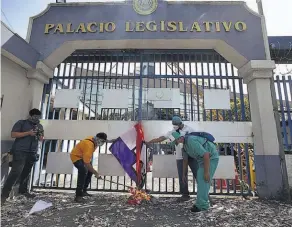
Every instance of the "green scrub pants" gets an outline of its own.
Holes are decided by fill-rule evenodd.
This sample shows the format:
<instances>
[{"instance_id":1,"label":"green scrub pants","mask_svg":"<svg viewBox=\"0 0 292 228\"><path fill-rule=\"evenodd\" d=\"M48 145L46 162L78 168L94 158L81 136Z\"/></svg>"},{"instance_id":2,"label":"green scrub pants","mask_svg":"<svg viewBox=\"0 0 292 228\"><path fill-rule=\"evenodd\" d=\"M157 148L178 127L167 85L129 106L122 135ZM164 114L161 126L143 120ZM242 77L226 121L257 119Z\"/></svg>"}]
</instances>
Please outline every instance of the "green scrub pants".
<instances>
[{"instance_id":1,"label":"green scrub pants","mask_svg":"<svg viewBox=\"0 0 292 228\"><path fill-rule=\"evenodd\" d=\"M209 195L210 185L216 170L217 166L218 166L219 158L214 159L210 160L210 182L205 182L204 177L204 167L203 163L200 164L197 173L197 179L196 177L197 183L197 198L195 204L196 207L201 210L208 210L209 208Z\"/></svg>"}]
</instances>

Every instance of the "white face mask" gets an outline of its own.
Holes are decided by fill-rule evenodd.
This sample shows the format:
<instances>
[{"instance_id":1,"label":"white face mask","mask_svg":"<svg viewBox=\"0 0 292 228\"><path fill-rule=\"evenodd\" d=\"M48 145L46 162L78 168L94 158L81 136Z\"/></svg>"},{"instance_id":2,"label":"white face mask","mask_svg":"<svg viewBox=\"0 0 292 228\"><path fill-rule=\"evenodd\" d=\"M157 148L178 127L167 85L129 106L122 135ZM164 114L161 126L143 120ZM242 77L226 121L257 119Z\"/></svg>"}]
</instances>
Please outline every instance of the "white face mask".
<instances>
[{"instance_id":1,"label":"white face mask","mask_svg":"<svg viewBox=\"0 0 292 228\"><path fill-rule=\"evenodd\" d=\"M105 141L101 139L94 137L94 140L97 146L101 146L104 145Z\"/></svg>"},{"instance_id":2,"label":"white face mask","mask_svg":"<svg viewBox=\"0 0 292 228\"><path fill-rule=\"evenodd\" d=\"M97 140L97 145L100 146L104 145L105 142L102 140Z\"/></svg>"},{"instance_id":3,"label":"white face mask","mask_svg":"<svg viewBox=\"0 0 292 228\"><path fill-rule=\"evenodd\" d=\"M173 125L173 128L175 131L179 129L179 126Z\"/></svg>"}]
</instances>

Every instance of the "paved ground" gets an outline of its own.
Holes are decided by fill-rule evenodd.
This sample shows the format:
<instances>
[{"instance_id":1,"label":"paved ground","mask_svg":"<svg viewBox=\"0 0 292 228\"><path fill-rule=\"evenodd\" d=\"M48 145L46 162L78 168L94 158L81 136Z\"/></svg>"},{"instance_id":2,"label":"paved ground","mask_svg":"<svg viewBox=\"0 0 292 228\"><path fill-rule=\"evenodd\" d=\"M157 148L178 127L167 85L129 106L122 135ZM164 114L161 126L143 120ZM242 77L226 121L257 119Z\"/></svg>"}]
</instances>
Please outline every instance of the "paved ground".
<instances>
[{"instance_id":1,"label":"paved ground","mask_svg":"<svg viewBox=\"0 0 292 228\"><path fill-rule=\"evenodd\" d=\"M191 213L189 209L192 205L193 199L187 202L177 203L175 197L160 197L155 200L146 204L138 206L126 205L127 195L115 194L98 193L93 196L91 201L88 198L88 204L81 204L73 203L73 193L38 192L35 200L29 200L19 197L5 204L1 209L2 214L1 221L1 226L88 226L186 226L190 227L195 226L283 226L292 227L292 205L284 204L272 201L266 202L257 199L247 200L243 200L239 198L214 198L216 205L207 212ZM53 206L38 214L31 215L26 217L29 211L37 200L43 200L47 202L52 202Z\"/></svg>"}]
</instances>

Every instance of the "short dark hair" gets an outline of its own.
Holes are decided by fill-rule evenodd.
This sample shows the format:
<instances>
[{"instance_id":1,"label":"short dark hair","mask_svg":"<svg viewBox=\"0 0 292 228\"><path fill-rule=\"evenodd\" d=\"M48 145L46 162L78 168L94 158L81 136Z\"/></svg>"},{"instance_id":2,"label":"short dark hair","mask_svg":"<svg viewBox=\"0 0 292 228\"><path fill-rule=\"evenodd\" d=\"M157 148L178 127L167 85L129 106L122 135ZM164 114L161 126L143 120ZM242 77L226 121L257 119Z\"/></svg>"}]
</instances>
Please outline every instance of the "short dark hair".
<instances>
[{"instance_id":1,"label":"short dark hair","mask_svg":"<svg viewBox=\"0 0 292 228\"><path fill-rule=\"evenodd\" d=\"M96 133L96 137L104 140L107 140L107 134L106 134L102 132L97 134Z\"/></svg>"},{"instance_id":2,"label":"short dark hair","mask_svg":"<svg viewBox=\"0 0 292 228\"><path fill-rule=\"evenodd\" d=\"M41 115L41 111L37 109L33 108L35 109L30 110L29 113L30 116L37 115Z\"/></svg>"}]
</instances>

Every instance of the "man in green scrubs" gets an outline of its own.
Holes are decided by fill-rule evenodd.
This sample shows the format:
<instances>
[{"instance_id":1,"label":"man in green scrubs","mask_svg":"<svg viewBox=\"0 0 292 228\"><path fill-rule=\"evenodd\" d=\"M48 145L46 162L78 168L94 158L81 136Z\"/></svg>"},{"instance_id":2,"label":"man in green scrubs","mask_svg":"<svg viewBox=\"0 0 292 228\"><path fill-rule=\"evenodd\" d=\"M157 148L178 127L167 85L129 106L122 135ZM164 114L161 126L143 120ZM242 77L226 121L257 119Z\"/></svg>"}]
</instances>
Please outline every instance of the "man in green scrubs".
<instances>
[{"instance_id":1,"label":"man in green scrubs","mask_svg":"<svg viewBox=\"0 0 292 228\"><path fill-rule=\"evenodd\" d=\"M198 136L186 135L188 136L182 136L177 132L173 132L172 134L174 142L177 146L179 143L183 143L183 156L184 160L183 169L184 174L187 173L188 165L188 156L195 158L198 162L198 168L196 180L197 180L197 198L195 204L191 209L192 212L197 212L201 211L208 210L210 206L209 204L209 200L208 196L211 182L215 173L219 160L219 154L216 145L212 142L208 141L206 138Z\"/></svg>"}]
</instances>

